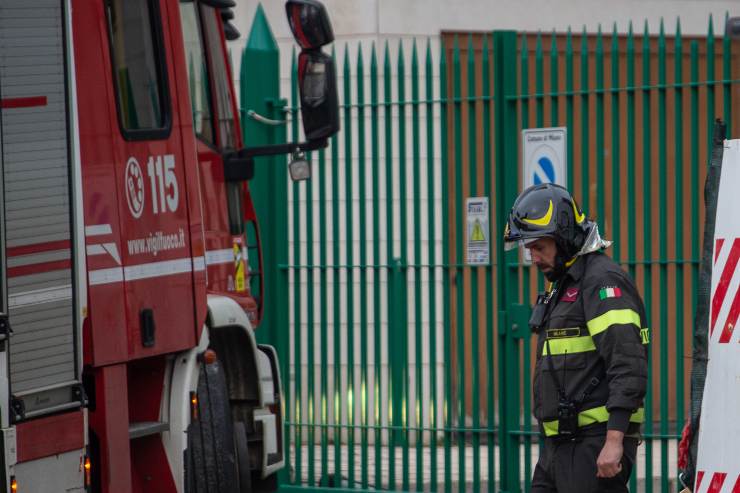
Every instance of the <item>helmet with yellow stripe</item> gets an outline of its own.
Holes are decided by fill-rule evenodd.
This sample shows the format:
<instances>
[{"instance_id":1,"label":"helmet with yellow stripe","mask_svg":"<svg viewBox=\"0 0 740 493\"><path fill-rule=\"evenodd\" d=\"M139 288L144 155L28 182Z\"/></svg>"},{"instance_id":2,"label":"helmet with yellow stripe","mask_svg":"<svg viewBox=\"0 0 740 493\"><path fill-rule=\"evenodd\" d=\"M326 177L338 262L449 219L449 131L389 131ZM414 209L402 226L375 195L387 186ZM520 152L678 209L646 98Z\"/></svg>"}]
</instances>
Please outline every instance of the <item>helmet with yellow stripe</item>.
<instances>
[{"instance_id":1,"label":"helmet with yellow stripe","mask_svg":"<svg viewBox=\"0 0 740 493\"><path fill-rule=\"evenodd\" d=\"M586 219L585 215L569 192L561 186L547 183L530 187L520 194L513 205L509 215L503 239L510 248L518 244L525 245L539 238L548 237L553 238L557 245L559 254L567 261L576 255L583 245L592 223Z\"/></svg>"}]
</instances>

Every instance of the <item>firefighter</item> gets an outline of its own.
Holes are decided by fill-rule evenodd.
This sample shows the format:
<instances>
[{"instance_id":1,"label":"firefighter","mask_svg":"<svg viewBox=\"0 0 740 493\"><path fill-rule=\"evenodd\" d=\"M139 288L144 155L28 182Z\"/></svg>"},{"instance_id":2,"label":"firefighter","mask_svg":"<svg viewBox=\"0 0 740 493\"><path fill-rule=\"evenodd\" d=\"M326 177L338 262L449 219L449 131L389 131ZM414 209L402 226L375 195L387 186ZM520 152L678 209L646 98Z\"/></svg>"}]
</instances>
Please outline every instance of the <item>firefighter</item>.
<instances>
[{"instance_id":1,"label":"firefighter","mask_svg":"<svg viewBox=\"0 0 740 493\"><path fill-rule=\"evenodd\" d=\"M644 306L633 280L609 257L602 252L612 243L601 239L596 223L588 219L567 190L557 185L543 184L528 188L516 200L509 214L504 239L507 247L522 246L529 249L533 262L549 281L549 290L539 295L530 320L530 327L537 337L537 354L533 385L534 410L542 435L539 459L533 475L531 492L535 493L626 492L628 480L634 465L644 412L643 402L647 386L647 364L649 335Z\"/></svg>"}]
</instances>

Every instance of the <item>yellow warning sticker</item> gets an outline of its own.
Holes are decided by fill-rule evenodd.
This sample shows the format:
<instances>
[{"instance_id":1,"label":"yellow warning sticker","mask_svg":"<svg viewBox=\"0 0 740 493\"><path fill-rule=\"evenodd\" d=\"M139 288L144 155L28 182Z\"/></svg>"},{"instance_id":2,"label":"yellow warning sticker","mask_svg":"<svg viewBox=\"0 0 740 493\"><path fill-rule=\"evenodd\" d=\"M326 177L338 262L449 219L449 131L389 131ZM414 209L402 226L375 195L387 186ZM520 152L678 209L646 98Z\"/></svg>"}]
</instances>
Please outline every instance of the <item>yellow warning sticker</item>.
<instances>
[{"instance_id":1,"label":"yellow warning sticker","mask_svg":"<svg viewBox=\"0 0 740 493\"><path fill-rule=\"evenodd\" d=\"M486 241L486 238L481 225L480 221L477 217L474 222L471 237L471 241L477 241L481 242Z\"/></svg>"},{"instance_id":2,"label":"yellow warning sticker","mask_svg":"<svg viewBox=\"0 0 740 493\"><path fill-rule=\"evenodd\" d=\"M234 261L235 273L234 277L235 285L235 290L238 292L242 292L246 290L246 260L243 251L241 238L235 238L233 245Z\"/></svg>"}]
</instances>

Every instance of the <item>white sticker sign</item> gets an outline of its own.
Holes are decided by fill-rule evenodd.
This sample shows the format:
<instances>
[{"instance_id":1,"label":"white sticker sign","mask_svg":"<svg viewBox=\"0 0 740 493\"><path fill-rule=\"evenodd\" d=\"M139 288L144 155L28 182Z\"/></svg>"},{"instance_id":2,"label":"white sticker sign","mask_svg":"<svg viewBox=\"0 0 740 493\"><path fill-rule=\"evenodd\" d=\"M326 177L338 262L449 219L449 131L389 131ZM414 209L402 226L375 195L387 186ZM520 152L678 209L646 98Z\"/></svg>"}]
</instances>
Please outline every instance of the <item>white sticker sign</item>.
<instances>
[{"instance_id":1,"label":"white sticker sign","mask_svg":"<svg viewBox=\"0 0 740 493\"><path fill-rule=\"evenodd\" d=\"M531 186L546 183L553 183L566 187L567 179L567 131L565 127L551 128L527 129L522 130L522 176L523 190Z\"/></svg>"},{"instance_id":2,"label":"white sticker sign","mask_svg":"<svg viewBox=\"0 0 740 493\"><path fill-rule=\"evenodd\" d=\"M489 217L489 202L488 197L470 197L466 199L466 240L467 238L466 263L469 265L489 265L490 261L490 240Z\"/></svg>"}]
</instances>

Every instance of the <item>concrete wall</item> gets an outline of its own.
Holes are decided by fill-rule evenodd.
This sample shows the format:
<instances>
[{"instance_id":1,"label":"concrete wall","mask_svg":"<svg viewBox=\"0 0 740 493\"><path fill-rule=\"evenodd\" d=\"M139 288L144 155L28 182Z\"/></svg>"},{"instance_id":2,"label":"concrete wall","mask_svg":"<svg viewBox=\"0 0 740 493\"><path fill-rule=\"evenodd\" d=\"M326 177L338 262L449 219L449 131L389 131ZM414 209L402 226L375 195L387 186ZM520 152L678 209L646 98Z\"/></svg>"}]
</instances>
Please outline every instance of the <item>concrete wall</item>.
<instances>
[{"instance_id":1,"label":"concrete wall","mask_svg":"<svg viewBox=\"0 0 740 493\"><path fill-rule=\"evenodd\" d=\"M337 39L340 43L373 40L380 43L386 39L438 37L440 31L483 31L497 29L510 29L532 31L565 31L569 26L576 30L596 31L599 25L610 32L615 21L620 32L626 32L631 19L637 30L641 30L646 19L651 32L658 32L661 17L665 20L667 33L674 33L677 16L681 18L681 29L684 34L704 35L707 31L709 14L714 15L716 32L722 32L726 12L731 16L740 15L740 2L734 0L465 0L323 0L331 17ZM284 12L284 0L262 0L262 4L283 53L290 53L293 43ZM237 0L235 24L243 35L241 39L232 43L233 54L240 52L248 34L258 0ZM286 61L280 74L288 74Z\"/></svg>"}]
</instances>

